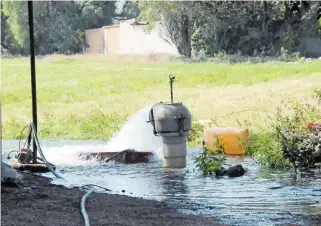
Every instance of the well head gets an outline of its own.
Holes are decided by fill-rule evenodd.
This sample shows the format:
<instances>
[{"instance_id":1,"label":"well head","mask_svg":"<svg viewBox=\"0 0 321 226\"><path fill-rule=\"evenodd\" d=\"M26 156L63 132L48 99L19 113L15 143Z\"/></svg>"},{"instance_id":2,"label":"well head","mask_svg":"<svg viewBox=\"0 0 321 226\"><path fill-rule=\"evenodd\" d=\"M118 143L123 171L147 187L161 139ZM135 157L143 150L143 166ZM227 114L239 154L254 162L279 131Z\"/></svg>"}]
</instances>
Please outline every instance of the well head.
<instances>
[{"instance_id":1,"label":"well head","mask_svg":"<svg viewBox=\"0 0 321 226\"><path fill-rule=\"evenodd\" d=\"M191 127L191 116L190 112L186 106L181 103L162 103L162 102L154 105L150 111L150 121L154 128L154 134L162 137L164 157L164 167L173 168L184 168L186 165L186 155L187 151L186 142L186 136L190 135Z\"/></svg>"}]
</instances>

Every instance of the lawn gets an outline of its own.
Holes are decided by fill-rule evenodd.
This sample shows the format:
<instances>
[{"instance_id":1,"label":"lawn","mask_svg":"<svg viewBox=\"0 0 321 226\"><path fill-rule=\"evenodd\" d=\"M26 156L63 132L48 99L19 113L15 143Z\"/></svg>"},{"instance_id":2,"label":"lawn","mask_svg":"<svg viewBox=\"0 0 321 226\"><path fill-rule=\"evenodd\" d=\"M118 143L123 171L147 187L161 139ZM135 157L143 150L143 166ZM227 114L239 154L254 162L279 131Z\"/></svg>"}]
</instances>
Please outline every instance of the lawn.
<instances>
[{"instance_id":1,"label":"lawn","mask_svg":"<svg viewBox=\"0 0 321 226\"><path fill-rule=\"evenodd\" d=\"M125 122L127 117L133 114L141 108L149 106L156 102L170 100L169 84L167 75L171 73L176 76L177 81L174 85L174 101L182 101L191 111L194 119L198 120L215 118L224 126L237 125L237 120L262 120L265 112L275 111L276 107L283 99L288 97L302 99L310 97L314 89L319 87L321 83L321 60L301 61L289 63L283 62L272 62L256 64L247 63L233 64L211 62L193 63L186 63L178 59L151 59L137 56L129 57L79 56L49 56L36 60L38 107L39 135L41 139L92 139L107 140ZM32 120L31 111L30 64L28 58L16 58L12 59L1 59L1 98L2 111L3 139L15 139L19 137L21 129Z\"/></svg>"}]
</instances>

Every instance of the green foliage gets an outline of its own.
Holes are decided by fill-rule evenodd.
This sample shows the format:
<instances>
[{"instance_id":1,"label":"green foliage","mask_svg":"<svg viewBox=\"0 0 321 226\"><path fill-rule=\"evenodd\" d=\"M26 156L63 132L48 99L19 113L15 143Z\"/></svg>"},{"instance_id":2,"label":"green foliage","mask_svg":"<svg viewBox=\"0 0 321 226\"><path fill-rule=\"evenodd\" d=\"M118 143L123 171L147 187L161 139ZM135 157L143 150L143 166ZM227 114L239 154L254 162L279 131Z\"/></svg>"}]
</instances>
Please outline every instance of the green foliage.
<instances>
[{"instance_id":1,"label":"green foliage","mask_svg":"<svg viewBox=\"0 0 321 226\"><path fill-rule=\"evenodd\" d=\"M320 104L321 102L321 89L315 89L314 92L314 96L319 102Z\"/></svg>"},{"instance_id":2,"label":"green foliage","mask_svg":"<svg viewBox=\"0 0 321 226\"><path fill-rule=\"evenodd\" d=\"M201 140L200 138L201 138L203 134L204 126L202 124L195 120L192 121L192 126L191 133L187 138L187 142L191 145L195 145L200 144Z\"/></svg>"},{"instance_id":3,"label":"green foliage","mask_svg":"<svg viewBox=\"0 0 321 226\"><path fill-rule=\"evenodd\" d=\"M8 24L8 19L4 14L2 9L1 11L1 46L8 51L9 50L12 54L16 54L19 53L20 46L16 40L15 40ZM6 55L2 48L2 56ZM1 3L1 9L2 7L2 1Z\"/></svg>"},{"instance_id":4,"label":"green foliage","mask_svg":"<svg viewBox=\"0 0 321 226\"><path fill-rule=\"evenodd\" d=\"M7 17L7 22L9 26L14 38L20 46L23 49L28 47L28 32L27 25L28 21L27 12L27 2L21 1L5 1L0 3L2 3L2 10L3 14Z\"/></svg>"},{"instance_id":5,"label":"green foliage","mask_svg":"<svg viewBox=\"0 0 321 226\"><path fill-rule=\"evenodd\" d=\"M283 151L284 137L282 133L286 131L292 134L302 135L307 133L307 126L308 122L312 122L321 118L320 106L317 106L306 103L294 102L289 102L290 99L286 99L282 104L282 107L278 107L277 111L273 117L270 116L266 123L270 126L268 130L250 133L250 142L246 153L253 156L262 163L274 167L287 167L291 165L288 158ZM300 141L301 140L291 140L295 142L287 145L298 146Z\"/></svg>"},{"instance_id":6,"label":"green foliage","mask_svg":"<svg viewBox=\"0 0 321 226\"><path fill-rule=\"evenodd\" d=\"M139 7L141 12L140 19L146 21L157 21L161 22L164 28L162 33L164 33L163 38L167 41L174 44L177 48L179 53L184 56L190 59L192 50L191 45L191 36L193 24L193 17L195 17L192 9L193 3L191 2L169 1L144 1L139 3Z\"/></svg>"},{"instance_id":7,"label":"green foliage","mask_svg":"<svg viewBox=\"0 0 321 226\"><path fill-rule=\"evenodd\" d=\"M60 53L64 54L79 53L84 49L85 43L85 38L84 33L86 29L97 28L114 23L113 17L116 9L115 1L33 1L33 8L35 44L36 54L47 55L45 54ZM28 20L27 1L3 1L3 14L6 18L7 26L4 32L9 36L12 32L12 40L16 41L19 46L21 54L28 53L29 49L29 39ZM8 46L8 50L15 53L13 46ZM2 37L2 44L4 41Z\"/></svg>"},{"instance_id":8,"label":"green foliage","mask_svg":"<svg viewBox=\"0 0 321 226\"><path fill-rule=\"evenodd\" d=\"M43 54L59 53L68 54L81 52L85 45L83 32L87 29L100 27L116 23L115 16L125 19L138 17L148 22L161 22L164 26L163 39L176 45L180 54L190 58L191 51L197 52L204 51L206 56L213 56L218 53L224 51L228 54L236 54L258 56L274 56L279 55L283 56L281 48L286 48L289 56L302 50L301 54L307 56L311 54L301 49L303 39L319 37L320 24L317 20L319 2L314 2L305 3L270 1L244 2L218 1L125 1L120 13L116 13L116 1L34 1L34 18L36 45L36 54ZM28 52L28 28L27 1L2 1L5 23L1 24L7 41L2 37L2 44L6 45L11 53L15 53L18 48L23 55Z\"/></svg>"},{"instance_id":9,"label":"green foliage","mask_svg":"<svg viewBox=\"0 0 321 226\"><path fill-rule=\"evenodd\" d=\"M250 131L249 140L250 138L249 144L246 151L246 154L252 156L256 159L261 163L270 167L275 168L282 168L290 166L289 162L285 159L281 150L280 141L280 135L277 131L272 129L272 131L264 131L256 132Z\"/></svg>"},{"instance_id":10,"label":"green foliage","mask_svg":"<svg viewBox=\"0 0 321 226\"><path fill-rule=\"evenodd\" d=\"M78 21L78 23L82 20L83 24L81 24L83 29L95 28L99 28L103 26L109 25L113 23L112 17L115 13L116 6L115 5L115 1L95 1L89 0L91 1L80 1L79 3L80 13L79 18L80 16L80 21Z\"/></svg>"},{"instance_id":11,"label":"green foliage","mask_svg":"<svg viewBox=\"0 0 321 226\"><path fill-rule=\"evenodd\" d=\"M221 143L221 141L218 136L214 136L214 146L217 148L211 152L203 148L202 152L197 156L194 157L194 163L196 163L196 168L200 171L201 171L203 176L210 176L214 174L217 176L221 176L224 170L222 166L226 163L226 158L224 154L224 147ZM202 133L204 128L194 128L197 129L201 129Z\"/></svg>"},{"instance_id":12,"label":"green foliage","mask_svg":"<svg viewBox=\"0 0 321 226\"><path fill-rule=\"evenodd\" d=\"M133 1L133 0L131 1L125 1L122 7L121 12L118 16L128 19L130 19L137 18L140 14L140 10L138 6L138 1Z\"/></svg>"},{"instance_id":13,"label":"green foliage","mask_svg":"<svg viewBox=\"0 0 321 226\"><path fill-rule=\"evenodd\" d=\"M147 20L160 20L167 30L167 35L172 43L176 45L180 53L185 55L184 49L185 45L191 45L194 52L205 51L206 55L213 56L219 52L224 51L228 54L235 54L239 52L243 55L262 56L274 56L282 54L280 49L283 47L289 51L288 55L299 52L301 44L304 38L319 37L318 30L320 28L317 21L319 3L315 2L293 2L267 1L245 2L221 1L184 1L176 2L154 1L140 3L141 17ZM191 43L184 43L184 26L187 26L190 33ZM182 27L184 20L186 14L190 22ZM304 50L301 54L309 55Z\"/></svg>"},{"instance_id":14,"label":"green foliage","mask_svg":"<svg viewBox=\"0 0 321 226\"><path fill-rule=\"evenodd\" d=\"M203 150L199 155L195 157L194 162L195 164L196 162L196 168L201 172L203 176L210 176L217 173L222 167L226 162L226 157L224 156L218 156L208 152L205 150Z\"/></svg>"}]
</instances>

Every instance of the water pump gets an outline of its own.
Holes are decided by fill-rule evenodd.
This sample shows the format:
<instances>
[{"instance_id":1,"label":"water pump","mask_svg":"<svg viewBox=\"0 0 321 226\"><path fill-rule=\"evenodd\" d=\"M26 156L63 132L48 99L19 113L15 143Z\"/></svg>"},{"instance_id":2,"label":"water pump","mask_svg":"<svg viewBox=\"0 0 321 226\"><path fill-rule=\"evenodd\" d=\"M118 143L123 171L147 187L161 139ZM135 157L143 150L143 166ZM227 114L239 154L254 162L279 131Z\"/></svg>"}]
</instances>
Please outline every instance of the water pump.
<instances>
[{"instance_id":1,"label":"water pump","mask_svg":"<svg viewBox=\"0 0 321 226\"><path fill-rule=\"evenodd\" d=\"M155 136L159 136L162 138L164 159L164 167L171 168L184 168L186 165L186 158L187 152L186 137L190 134L191 128L191 115L189 109L181 103L173 103L173 84L175 77L170 74L169 77L170 81L171 103L162 103L164 102L156 103L151 109L149 115L149 122L151 122L153 126L153 131Z\"/></svg>"}]
</instances>

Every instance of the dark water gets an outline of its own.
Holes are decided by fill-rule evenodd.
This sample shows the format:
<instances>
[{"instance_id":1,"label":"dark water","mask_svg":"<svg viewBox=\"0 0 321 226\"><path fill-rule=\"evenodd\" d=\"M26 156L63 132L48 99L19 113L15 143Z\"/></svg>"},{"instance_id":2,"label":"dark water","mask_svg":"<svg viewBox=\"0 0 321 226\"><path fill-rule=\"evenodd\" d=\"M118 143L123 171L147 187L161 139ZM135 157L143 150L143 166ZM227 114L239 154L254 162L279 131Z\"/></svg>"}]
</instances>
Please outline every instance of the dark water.
<instances>
[{"instance_id":1,"label":"dark water","mask_svg":"<svg viewBox=\"0 0 321 226\"><path fill-rule=\"evenodd\" d=\"M106 164L99 164L94 161L89 162L80 160L77 157L79 152L96 151L104 151L105 143L92 141L42 141L42 146L47 160L57 165L57 172L68 181L57 180L53 183L69 186L75 186L87 184L96 184L111 189L115 193L167 202L168 205L177 207L182 213L186 213L216 217L224 223L231 225L276 225L281 225L293 223L298 224L303 224L300 218L293 215L321 214L321 174L318 170L299 174L292 171L274 170L261 166L250 158L234 157L228 158L228 164L235 164L240 163L247 169L247 173L242 177L232 179L226 178L219 179L213 178L203 178L194 168L192 157L199 149L188 149L188 163L186 169L176 170L163 169L161 159L154 158L151 163L145 164L126 165L110 163ZM17 141L3 141L3 158L11 149L17 149ZM51 177L53 174L45 174ZM127 191L122 194L122 190Z\"/></svg>"}]
</instances>

